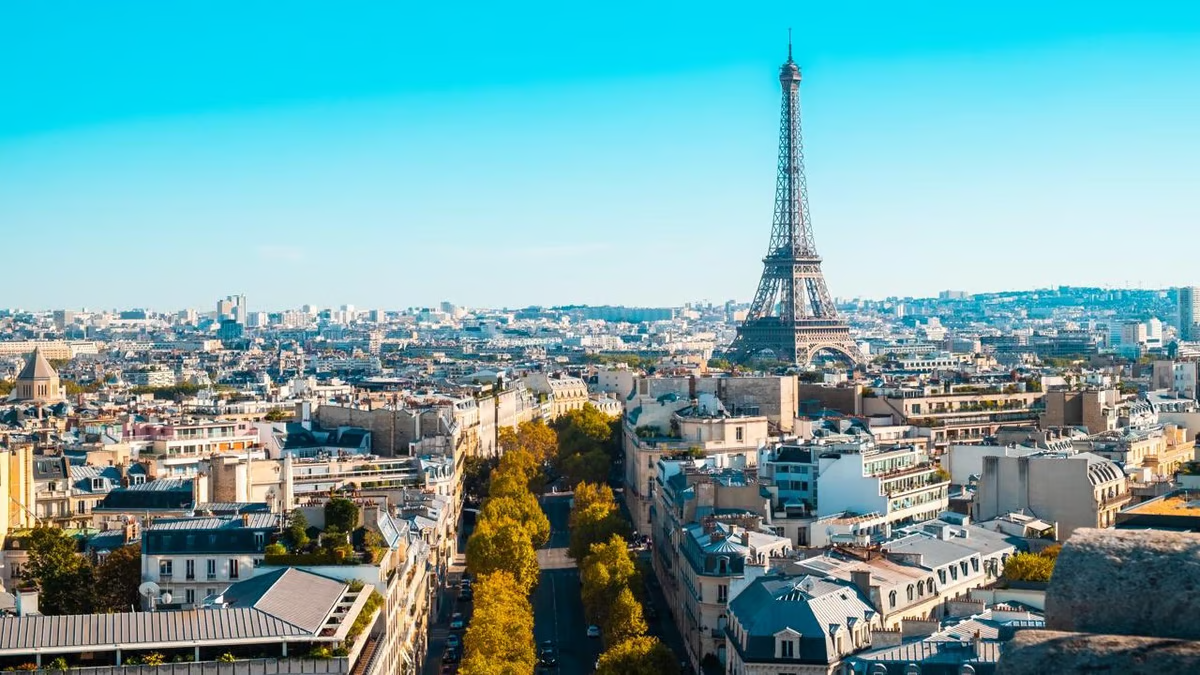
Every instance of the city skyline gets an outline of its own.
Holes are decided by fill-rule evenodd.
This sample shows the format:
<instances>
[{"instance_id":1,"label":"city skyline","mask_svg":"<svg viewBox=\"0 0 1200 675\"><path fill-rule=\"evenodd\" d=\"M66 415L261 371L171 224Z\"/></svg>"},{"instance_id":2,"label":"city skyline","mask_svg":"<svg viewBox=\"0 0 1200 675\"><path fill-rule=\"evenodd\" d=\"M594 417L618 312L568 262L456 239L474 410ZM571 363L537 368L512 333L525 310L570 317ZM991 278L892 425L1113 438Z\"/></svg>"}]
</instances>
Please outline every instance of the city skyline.
<instances>
[{"instance_id":1,"label":"city skyline","mask_svg":"<svg viewBox=\"0 0 1200 675\"><path fill-rule=\"evenodd\" d=\"M1186 6L1130 9L1119 3L1038 7L1038 22L1028 22L1030 2L992 13L937 3L922 8L796 12L779 3L731 16L657 10L638 22L548 13L539 24L479 11L469 18L374 9L331 15L301 4L286 18L244 9L239 26L226 26L221 12L139 11L140 3L117 3L98 10L82 6L65 25L45 10L0 10L17 30L0 44L0 58L37 65L2 77L15 102L0 112L0 226L9 250L46 252L55 274L33 276L44 261L20 254L7 260L9 279L31 279L6 304L47 309L87 306L205 307L233 288L250 296L251 306L425 306L447 297L468 306L599 304L677 306L689 298L750 300L769 232L778 98L775 71L785 52L787 24L796 26L796 59L804 69L803 113L814 230L831 288L838 297L926 296L948 288L978 293L1005 285L987 274L1018 273L1017 287L1117 285L1137 280L1161 288L1191 284L1186 247L1163 247L1148 270L1131 266L1121 238L1160 241L1195 223L1200 212L1187 192L1198 176L1188 161L1200 149L1189 116L1197 95L1185 85L1199 60L1200 11ZM90 277L106 269L122 282L97 284Z\"/></svg>"}]
</instances>

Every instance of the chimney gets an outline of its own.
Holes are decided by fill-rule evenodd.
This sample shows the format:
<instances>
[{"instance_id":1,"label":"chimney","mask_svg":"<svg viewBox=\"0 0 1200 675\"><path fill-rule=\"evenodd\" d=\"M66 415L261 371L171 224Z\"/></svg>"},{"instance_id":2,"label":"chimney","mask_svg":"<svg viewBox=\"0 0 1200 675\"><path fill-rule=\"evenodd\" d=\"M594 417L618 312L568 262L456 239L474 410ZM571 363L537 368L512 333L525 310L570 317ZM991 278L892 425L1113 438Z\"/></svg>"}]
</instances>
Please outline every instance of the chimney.
<instances>
[{"instance_id":1,"label":"chimney","mask_svg":"<svg viewBox=\"0 0 1200 675\"><path fill-rule=\"evenodd\" d=\"M241 513L241 519L242 527L249 527L251 520L251 513Z\"/></svg>"},{"instance_id":2,"label":"chimney","mask_svg":"<svg viewBox=\"0 0 1200 675\"><path fill-rule=\"evenodd\" d=\"M871 574L869 570L860 570L856 569L851 571L851 581L867 598L871 598Z\"/></svg>"},{"instance_id":3,"label":"chimney","mask_svg":"<svg viewBox=\"0 0 1200 675\"><path fill-rule=\"evenodd\" d=\"M139 529L137 521L131 517L124 522L122 527L123 535L123 544L129 544L139 537Z\"/></svg>"},{"instance_id":4,"label":"chimney","mask_svg":"<svg viewBox=\"0 0 1200 675\"><path fill-rule=\"evenodd\" d=\"M741 538L741 544L744 546L749 546L749 531L743 528L740 534Z\"/></svg>"},{"instance_id":5,"label":"chimney","mask_svg":"<svg viewBox=\"0 0 1200 675\"><path fill-rule=\"evenodd\" d=\"M15 596L15 607L17 615L21 617L39 615L39 593L35 590L18 590Z\"/></svg>"},{"instance_id":6,"label":"chimney","mask_svg":"<svg viewBox=\"0 0 1200 675\"><path fill-rule=\"evenodd\" d=\"M981 631L976 630L971 640L972 652L975 654L976 658L981 658Z\"/></svg>"}]
</instances>

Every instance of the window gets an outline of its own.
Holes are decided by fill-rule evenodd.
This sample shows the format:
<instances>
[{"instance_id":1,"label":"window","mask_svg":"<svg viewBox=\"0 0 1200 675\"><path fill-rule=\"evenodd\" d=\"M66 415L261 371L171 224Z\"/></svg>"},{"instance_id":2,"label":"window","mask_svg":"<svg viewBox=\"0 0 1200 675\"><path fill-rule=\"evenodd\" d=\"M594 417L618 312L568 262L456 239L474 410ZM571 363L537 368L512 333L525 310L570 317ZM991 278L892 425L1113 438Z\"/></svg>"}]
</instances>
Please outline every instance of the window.
<instances>
[{"instance_id":1,"label":"window","mask_svg":"<svg viewBox=\"0 0 1200 675\"><path fill-rule=\"evenodd\" d=\"M979 567L980 567L978 558L972 558L971 561L972 568L975 573L979 573Z\"/></svg>"},{"instance_id":2,"label":"window","mask_svg":"<svg viewBox=\"0 0 1200 675\"><path fill-rule=\"evenodd\" d=\"M261 532L256 532L254 536L255 540L255 544L256 548L261 549L265 547L265 533Z\"/></svg>"},{"instance_id":3,"label":"window","mask_svg":"<svg viewBox=\"0 0 1200 675\"><path fill-rule=\"evenodd\" d=\"M185 602L189 604L195 603L195 589L189 588L185 590Z\"/></svg>"},{"instance_id":4,"label":"window","mask_svg":"<svg viewBox=\"0 0 1200 675\"><path fill-rule=\"evenodd\" d=\"M781 658L795 658L795 644L793 640L781 640Z\"/></svg>"},{"instance_id":5,"label":"window","mask_svg":"<svg viewBox=\"0 0 1200 675\"><path fill-rule=\"evenodd\" d=\"M160 563L160 578L170 578L172 575L172 570L173 564L171 560L161 560Z\"/></svg>"},{"instance_id":6,"label":"window","mask_svg":"<svg viewBox=\"0 0 1200 675\"><path fill-rule=\"evenodd\" d=\"M216 589L214 588L206 588L205 591L206 597L216 595Z\"/></svg>"},{"instance_id":7,"label":"window","mask_svg":"<svg viewBox=\"0 0 1200 675\"><path fill-rule=\"evenodd\" d=\"M735 440L740 442L744 440L744 431L743 427L737 426L739 427L735 427Z\"/></svg>"},{"instance_id":8,"label":"window","mask_svg":"<svg viewBox=\"0 0 1200 675\"><path fill-rule=\"evenodd\" d=\"M914 601L914 587L911 583L907 588L907 598L909 602Z\"/></svg>"},{"instance_id":9,"label":"window","mask_svg":"<svg viewBox=\"0 0 1200 675\"><path fill-rule=\"evenodd\" d=\"M968 575L968 565L967 561L961 561L960 564L961 571L964 577Z\"/></svg>"},{"instance_id":10,"label":"window","mask_svg":"<svg viewBox=\"0 0 1200 675\"><path fill-rule=\"evenodd\" d=\"M206 570L208 579L216 579L216 559L208 559L206 562Z\"/></svg>"},{"instance_id":11,"label":"window","mask_svg":"<svg viewBox=\"0 0 1200 675\"><path fill-rule=\"evenodd\" d=\"M187 559L185 565L186 579L191 580L195 578L195 561L191 559Z\"/></svg>"},{"instance_id":12,"label":"window","mask_svg":"<svg viewBox=\"0 0 1200 675\"><path fill-rule=\"evenodd\" d=\"M718 586L717 601L720 603L724 603L728 601L728 586L723 584Z\"/></svg>"},{"instance_id":13,"label":"window","mask_svg":"<svg viewBox=\"0 0 1200 675\"><path fill-rule=\"evenodd\" d=\"M958 567L951 565L949 569L950 571L950 575L953 580L957 581L958 577Z\"/></svg>"},{"instance_id":14,"label":"window","mask_svg":"<svg viewBox=\"0 0 1200 675\"><path fill-rule=\"evenodd\" d=\"M946 582L946 569L939 569L937 573L938 573L939 582L944 585Z\"/></svg>"},{"instance_id":15,"label":"window","mask_svg":"<svg viewBox=\"0 0 1200 675\"><path fill-rule=\"evenodd\" d=\"M897 601L897 595L895 591L891 591L889 594L889 608L895 608Z\"/></svg>"},{"instance_id":16,"label":"window","mask_svg":"<svg viewBox=\"0 0 1200 675\"><path fill-rule=\"evenodd\" d=\"M238 560L234 559L230 559L229 564L229 579L235 579L239 578L239 566Z\"/></svg>"}]
</instances>

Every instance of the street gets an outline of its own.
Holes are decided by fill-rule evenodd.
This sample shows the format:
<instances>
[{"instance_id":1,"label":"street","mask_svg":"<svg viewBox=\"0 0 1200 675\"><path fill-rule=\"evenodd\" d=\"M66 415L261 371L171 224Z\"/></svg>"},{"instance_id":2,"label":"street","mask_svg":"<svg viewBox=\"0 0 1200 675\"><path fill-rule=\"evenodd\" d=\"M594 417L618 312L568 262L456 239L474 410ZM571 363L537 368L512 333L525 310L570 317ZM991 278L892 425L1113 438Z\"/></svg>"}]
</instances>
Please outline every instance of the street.
<instances>
[{"instance_id":1,"label":"street","mask_svg":"<svg viewBox=\"0 0 1200 675\"><path fill-rule=\"evenodd\" d=\"M551 535L547 546L538 551L539 563L542 569L539 584L532 597L535 625L535 638L539 644L547 640L552 641L558 652L558 667L547 672L571 674L592 672L601 650L600 639L586 637L587 624L584 615L580 591L579 571L574 561L566 554L570 536L568 529L571 495L545 495L540 499L551 525Z\"/></svg>"}]
</instances>

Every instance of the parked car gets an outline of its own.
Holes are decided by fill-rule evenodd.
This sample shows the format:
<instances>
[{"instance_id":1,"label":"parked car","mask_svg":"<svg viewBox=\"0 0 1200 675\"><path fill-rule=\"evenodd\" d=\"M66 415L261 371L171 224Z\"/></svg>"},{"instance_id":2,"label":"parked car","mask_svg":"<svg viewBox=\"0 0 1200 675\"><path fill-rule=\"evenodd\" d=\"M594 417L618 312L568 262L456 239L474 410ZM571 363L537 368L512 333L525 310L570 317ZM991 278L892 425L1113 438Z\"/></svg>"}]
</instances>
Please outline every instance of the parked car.
<instances>
[{"instance_id":1,"label":"parked car","mask_svg":"<svg viewBox=\"0 0 1200 675\"><path fill-rule=\"evenodd\" d=\"M462 613L457 612L452 614L450 622L450 629L455 630L462 630L465 626L465 620Z\"/></svg>"},{"instance_id":2,"label":"parked car","mask_svg":"<svg viewBox=\"0 0 1200 675\"><path fill-rule=\"evenodd\" d=\"M461 591L459 596L460 600L467 601L473 601L473 591L469 585Z\"/></svg>"},{"instance_id":3,"label":"parked car","mask_svg":"<svg viewBox=\"0 0 1200 675\"><path fill-rule=\"evenodd\" d=\"M459 650L455 648L447 648L443 654L442 659L443 663L452 664L458 663L460 656Z\"/></svg>"},{"instance_id":4,"label":"parked car","mask_svg":"<svg viewBox=\"0 0 1200 675\"><path fill-rule=\"evenodd\" d=\"M461 645L461 640L458 634L453 634L448 635L446 641L446 645L448 649L458 649Z\"/></svg>"},{"instance_id":5,"label":"parked car","mask_svg":"<svg viewBox=\"0 0 1200 675\"><path fill-rule=\"evenodd\" d=\"M599 626L593 624L588 626L586 631L587 637L592 638L599 638L601 635L601 630Z\"/></svg>"},{"instance_id":6,"label":"parked car","mask_svg":"<svg viewBox=\"0 0 1200 675\"><path fill-rule=\"evenodd\" d=\"M551 641L545 641L540 644L538 655L539 663L544 666L554 666L557 662L557 658L555 649Z\"/></svg>"}]
</instances>

